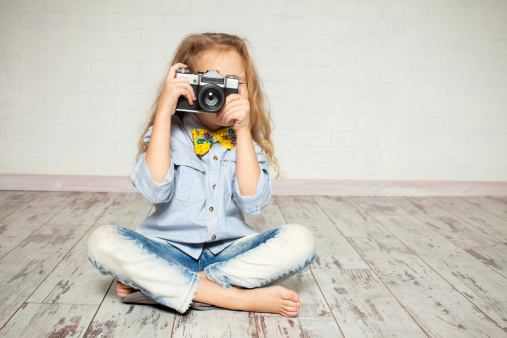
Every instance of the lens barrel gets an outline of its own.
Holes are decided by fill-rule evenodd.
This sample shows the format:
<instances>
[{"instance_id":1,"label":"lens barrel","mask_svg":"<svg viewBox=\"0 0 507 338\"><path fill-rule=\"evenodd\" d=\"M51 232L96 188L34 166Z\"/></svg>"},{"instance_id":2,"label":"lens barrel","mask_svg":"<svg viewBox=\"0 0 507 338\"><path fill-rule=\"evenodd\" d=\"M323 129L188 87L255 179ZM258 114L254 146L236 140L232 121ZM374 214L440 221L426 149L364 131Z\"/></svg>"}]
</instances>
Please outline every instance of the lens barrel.
<instances>
[{"instance_id":1,"label":"lens barrel","mask_svg":"<svg viewBox=\"0 0 507 338\"><path fill-rule=\"evenodd\" d=\"M222 88L214 84L208 84L202 87L201 87L197 96L198 102L202 110L209 112L218 112L223 106L225 102L225 96Z\"/></svg>"}]
</instances>

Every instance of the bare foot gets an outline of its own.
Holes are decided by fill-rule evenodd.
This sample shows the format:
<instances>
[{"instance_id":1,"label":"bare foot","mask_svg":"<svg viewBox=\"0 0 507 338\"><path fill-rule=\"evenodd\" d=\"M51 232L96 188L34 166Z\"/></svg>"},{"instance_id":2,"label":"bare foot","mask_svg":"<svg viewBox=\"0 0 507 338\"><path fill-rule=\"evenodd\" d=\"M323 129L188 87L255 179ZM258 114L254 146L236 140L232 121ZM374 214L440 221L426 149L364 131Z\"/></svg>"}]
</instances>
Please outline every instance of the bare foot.
<instances>
[{"instance_id":1,"label":"bare foot","mask_svg":"<svg viewBox=\"0 0 507 338\"><path fill-rule=\"evenodd\" d=\"M277 285L275 286L250 289L238 289L241 295L240 299L240 303L241 310L270 313L277 313L287 317L292 317L297 315L301 304L299 301L299 297L297 293L282 286Z\"/></svg>"},{"instance_id":2,"label":"bare foot","mask_svg":"<svg viewBox=\"0 0 507 338\"><path fill-rule=\"evenodd\" d=\"M125 298L125 297L134 292L137 291L136 289L130 286L124 284L117 280L116 279L116 283L117 287L116 288L118 296L122 297L120 298Z\"/></svg>"},{"instance_id":3,"label":"bare foot","mask_svg":"<svg viewBox=\"0 0 507 338\"><path fill-rule=\"evenodd\" d=\"M204 272L199 271L200 278L198 289L193 300L199 302L210 304L227 309L248 311L270 313L276 313L286 317L292 317L297 315L301 304L297 293L282 286L277 285L273 286L249 289L239 288L233 286L227 289L222 288L220 285L207 279Z\"/></svg>"}]
</instances>

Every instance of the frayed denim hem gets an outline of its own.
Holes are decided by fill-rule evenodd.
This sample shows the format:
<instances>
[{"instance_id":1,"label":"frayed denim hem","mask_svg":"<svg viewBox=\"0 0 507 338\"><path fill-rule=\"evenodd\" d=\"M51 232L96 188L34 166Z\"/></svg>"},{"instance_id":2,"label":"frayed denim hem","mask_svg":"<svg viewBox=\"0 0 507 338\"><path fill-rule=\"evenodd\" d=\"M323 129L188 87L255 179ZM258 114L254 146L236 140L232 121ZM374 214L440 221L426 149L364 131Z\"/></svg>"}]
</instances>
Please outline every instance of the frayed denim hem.
<instances>
[{"instance_id":1,"label":"frayed denim hem","mask_svg":"<svg viewBox=\"0 0 507 338\"><path fill-rule=\"evenodd\" d=\"M187 312L193 300L198 289L198 285L200 281L200 275L194 272L194 276L190 284L189 290L181 305L175 310L181 313L183 313Z\"/></svg>"}]
</instances>

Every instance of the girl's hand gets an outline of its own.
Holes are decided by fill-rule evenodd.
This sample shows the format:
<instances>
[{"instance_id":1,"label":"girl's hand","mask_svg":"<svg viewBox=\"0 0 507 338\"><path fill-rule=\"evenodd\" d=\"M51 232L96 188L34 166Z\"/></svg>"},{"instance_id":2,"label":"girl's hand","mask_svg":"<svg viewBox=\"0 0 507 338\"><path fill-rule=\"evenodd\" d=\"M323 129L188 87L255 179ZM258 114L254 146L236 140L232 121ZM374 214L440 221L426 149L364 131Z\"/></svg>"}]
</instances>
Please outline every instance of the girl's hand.
<instances>
[{"instance_id":1,"label":"girl's hand","mask_svg":"<svg viewBox=\"0 0 507 338\"><path fill-rule=\"evenodd\" d=\"M228 125L234 120L233 128L237 131L243 129L250 130L250 106L248 98L243 96L239 94L231 94L227 96L226 100L222 109L217 115L217 119L221 120L224 124Z\"/></svg>"},{"instance_id":2,"label":"girl's hand","mask_svg":"<svg viewBox=\"0 0 507 338\"><path fill-rule=\"evenodd\" d=\"M186 68L187 65L180 63L172 65L164 82L164 86L157 107L157 113L169 114L170 117L175 113L178 100L182 95L187 98L191 106L196 99L195 94L192 88L188 82L188 79L184 77L176 78L176 71L180 68Z\"/></svg>"}]
</instances>

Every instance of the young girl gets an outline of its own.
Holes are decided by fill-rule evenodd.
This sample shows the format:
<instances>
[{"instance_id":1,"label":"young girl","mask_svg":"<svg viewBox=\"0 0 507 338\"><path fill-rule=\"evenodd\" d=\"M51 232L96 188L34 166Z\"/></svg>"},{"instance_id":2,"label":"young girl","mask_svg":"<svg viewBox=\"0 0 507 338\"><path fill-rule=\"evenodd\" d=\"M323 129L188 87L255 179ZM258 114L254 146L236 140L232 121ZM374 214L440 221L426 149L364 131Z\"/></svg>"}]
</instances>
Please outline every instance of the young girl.
<instances>
[{"instance_id":1,"label":"young girl","mask_svg":"<svg viewBox=\"0 0 507 338\"><path fill-rule=\"evenodd\" d=\"M88 259L102 274L113 276L117 281L117 293L122 298L138 289L155 301L183 313L190 307L213 306L236 310L277 313L287 317L296 316L300 307L298 294L279 285L257 288L287 277L308 267L315 259L315 244L311 232L301 225L295 224L284 225L259 233L246 224L244 216L257 214L267 205L271 195L271 180L263 150L279 171L270 137L270 119L258 78L244 40L234 35L208 33L187 36L178 47L145 132L140 141L140 153L130 179L140 194L155 204L155 211L134 231L115 225L105 225L94 231L88 239ZM239 94L229 94L218 114L185 112L176 114L176 105L181 95L192 105L197 98L186 77L175 77L179 68L186 68L193 74L215 69L223 76L234 75L239 77Z\"/></svg>"}]
</instances>

